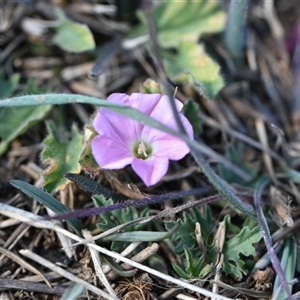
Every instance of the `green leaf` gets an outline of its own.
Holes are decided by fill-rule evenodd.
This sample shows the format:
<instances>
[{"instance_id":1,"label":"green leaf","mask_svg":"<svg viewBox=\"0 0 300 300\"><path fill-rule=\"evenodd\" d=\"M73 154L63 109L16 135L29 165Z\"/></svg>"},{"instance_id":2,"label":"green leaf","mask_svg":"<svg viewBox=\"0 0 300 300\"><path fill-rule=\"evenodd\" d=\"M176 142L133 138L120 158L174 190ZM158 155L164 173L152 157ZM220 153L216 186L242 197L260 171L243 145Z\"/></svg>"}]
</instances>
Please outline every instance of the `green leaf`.
<instances>
[{"instance_id":1,"label":"green leaf","mask_svg":"<svg viewBox=\"0 0 300 300\"><path fill-rule=\"evenodd\" d=\"M44 142L44 148L42 152L41 157L44 162L49 164L48 169L44 173L44 187L48 192L53 193L54 191L63 190L69 182L64 176L67 173L79 173L81 169L79 162L78 163L81 152L83 143L83 138L80 134L77 127L74 124L72 127L72 135L71 139L66 139L60 140L58 131L53 121L47 121L47 128L49 133Z\"/></svg>"},{"instance_id":2,"label":"green leaf","mask_svg":"<svg viewBox=\"0 0 300 300\"><path fill-rule=\"evenodd\" d=\"M102 221L96 224L99 229L104 232L114 227L131 221L139 218L140 217L144 217L149 215L149 209L147 208L143 210L143 211L139 213L136 208L132 207L121 210L115 210L108 213L102 213L101 215ZM100 206L113 205L114 203L112 199L106 200L103 195L94 195L92 198L96 206ZM129 226L125 227L123 230L130 233L131 235L145 227L145 224L136 224ZM111 249L117 252L123 250L127 242L122 242L117 240L112 243Z\"/></svg>"},{"instance_id":3,"label":"green leaf","mask_svg":"<svg viewBox=\"0 0 300 300\"><path fill-rule=\"evenodd\" d=\"M209 235L213 229L215 225L215 221L213 218L209 207L205 205L204 212L200 213L199 209L191 208L191 214L183 211L183 218L176 221L166 221L165 226L167 230L171 230L175 224L179 224L179 228L172 237L172 241L176 241L175 253L179 254L183 254L187 247L192 253L194 255L198 257L200 255L195 233L195 226L196 222L199 222L201 226L202 235L204 242L208 247L208 241Z\"/></svg>"},{"instance_id":4,"label":"green leaf","mask_svg":"<svg viewBox=\"0 0 300 300\"><path fill-rule=\"evenodd\" d=\"M163 1L158 5L156 6L151 14L154 18L157 30L159 42L162 47L172 47L178 45L178 43L184 39L196 41L202 33L214 33L222 31L225 28L226 16L220 7L218 1L204 0L200 0L196 1L192 0L186 0L184 1ZM144 14L141 13L138 15L144 24L138 26L131 32L130 36L143 35L147 33L146 18Z\"/></svg>"},{"instance_id":5,"label":"green leaf","mask_svg":"<svg viewBox=\"0 0 300 300\"><path fill-rule=\"evenodd\" d=\"M10 97L15 91L16 90L20 80L20 75L18 74L14 74L7 80L0 78L0 98Z\"/></svg>"},{"instance_id":6,"label":"green leaf","mask_svg":"<svg viewBox=\"0 0 300 300\"><path fill-rule=\"evenodd\" d=\"M293 238L294 237L290 236L285 241L281 259L281 266L285 276L287 282L288 282L292 281L295 277L295 273L297 264L297 244ZM275 299L287 299L288 295L287 295L285 290L282 288L279 276L277 274L273 287L273 295L276 295ZM289 286L290 292L292 292L292 285Z\"/></svg>"},{"instance_id":7,"label":"green leaf","mask_svg":"<svg viewBox=\"0 0 300 300\"><path fill-rule=\"evenodd\" d=\"M111 267L112 271L113 270L122 277L132 277L136 274L136 270L135 269L133 270L126 271L122 269L120 265L117 263L110 257L106 255L100 254L102 260Z\"/></svg>"},{"instance_id":8,"label":"green leaf","mask_svg":"<svg viewBox=\"0 0 300 300\"><path fill-rule=\"evenodd\" d=\"M71 210L51 195L45 192L40 189L25 182L18 180L11 180L10 183L15 187L24 193L28 196L34 199L47 207L57 214L61 214L70 212ZM79 219L75 218L71 219L67 219L66 222L68 222L71 227L77 232L77 234L81 235L81 230L82 228Z\"/></svg>"},{"instance_id":9,"label":"green leaf","mask_svg":"<svg viewBox=\"0 0 300 300\"><path fill-rule=\"evenodd\" d=\"M116 241L137 242L151 242L163 240L170 237L175 231L179 227L175 225L169 232L164 232L144 231L137 231L127 232L112 234L108 236L103 238L103 241L108 241L106 240L112 241Z\"/></svg>"},{"instance_id":10,"label":"green leaf","mask_svg":"<svg viewBox=\"0 0 300 300\"><path fill-rule=\"evenodd\" d=\"M291 168L286 167L283 171L289 178L290 179L295 183L299 184L300 182L300 172Z\"/></svg>"},{"instance_id":11,"label":"green leaf","mask_svg":"<svg viewBox=\"0 0 300 300\"><path fill-rule=\"evenodd\" d=\"M50 104L45 106L31 107L20 107L6 108L0 116L0 135L1 139L0 146L0 155L4 153L7 149L11 141L23 133L29 128L45 117L52 107Z\"/></svg>"},{"instance_id":12,"label":"green leaf","mask_svg":"<svg viewBox=\"0 0 300 300\"><path fill-rule=\"evenodd\" d=\"M169 221L165 222L166 229L169 230L176 224L178 224L179 228L177 232L173 235L172 240L172 241L176 241L179 240L175 248L175 253L179 254L183 253L185 248L187 248L191 250L195 250L196 246L195 227L196 220L193 219L188 213L184 211L183 214L183 220L179 219L175 222L173 221Z\"/></svg>"},{"instance_id":13,"label":"green leaf","mask_svg":"<svg viewBox=\"0 0 300 300\"><path fill-rule=\"evenodd\" d=\"M132 207L133 208L128 208L121 210L117 210L110 212L101 214L101 218L103 219L101 222L97 224L97 227L101 229L104 232L110 229L115 227L117 225L123 224L138 218L138 213L136 208ZM111 199L106 200L104 196L102 195L94 195L92 198L94 202L97 207L105 206L114 204L113 200ZM138 229L135 225L134 225L126 227L127 231L130 231Z\"/></svg>"},{"instance_id":14,"label":"green leaf","mask_svg":"<svg viewBox=\"0 0 300 300\"><path fill-rule=\"evenodd\" d=\"M175 54L170 51L164 51L163 53L164 63L168 74L175 83L184 84L188 84L195 88L200 94L208 98L213 98L215 95L224 85L223 79L219 74L220 69L219 65L212 60L206 53L202 45L195 42L184 41L180 43L178 49L178 53Z\"/></svg>"},{"instance_id":15,"label":"green leaf","mask_svg":"<svg viewBox=\"0 0 300 300\"><path fill-rule=\"evenodd\" d=\"M257 243L262 237L261 229L257 226L249 230L249 227L243 227L240 232L240 233L236 235L230 239L225 243L223 251L224 257L224 265L223 269L225 273L229 274L233 274L240 278L244 275L242 274L247 274L247 270L245 270L245 262L241 259L240 255L247 256L254 256L256 253L254 246L253 248L253 243ZM228 218L226 223L226 227L230 226L230 219Z\"/></svg>"},{"instance_id":16,"label":"green leaf","mask_svg":"<svg viewBox=\"0 0 300 300\"><path fill-rule=\"evenodd\" d=\"M71 21L66 18L61 10L58 11L58 16L60 20L61 24L56 28L57 32L51 41L62 49L66 51L78 53L85 51L95 49L95 42L91 32L87 25L78 23Z\"/></svg>"},{"instance_id":17,"label":"green leaf","mask_svg":"<svg viewBox=\"0 0 300 300\"><path fill-rule=\"evenodd\" d=\"M178 274L180 276L185 279L202 278L208 274L212 269L212 265L205 264L205 260L203 255L199 256L194 256L191 251L187 248L185 248L184 251L185 259L184 261L185 269L187 271L183 271L181 267L176 264L172 264L172 265L174 269Z\"/></svg>"},{"instance_id":18,"label":"green leaf","mask_svg":"<svg viewBox=\"0 0 300 300\"><path fill-rule=\"evenodd\" d=\"M199 110L200 110L199 106L195 101L189 100L188 102L184 104L182 111L182 112L187 118L189 120L193 127L194 133L194 135L198 135L201 133L202 129L202 121L199 115Z\"/></svg>"},{"instance_id":19,"label":"green leaf","mask_svg":"<svg viewBox=\"0 0 300 300\"><path fill-rule=\"evenodd\" d=\"M186 280L190 280L191 279L189 275L189 274L186 273L178 264L174 263L172 263L172 266L173 268L180 277Z\"/></svg>"},{"instance_id":20,"label":"green leaf","mask_svg":"<svg viewBox=\"0 0 300 300\"><path fill-rule=\"evenodd\" d=\"M202 278L212 271L213 267L213 264L206 264L205 261L204 255L201 255L200 258L197 258L193 257L191 252L187 249L185 254L187 263L187 267L186 268L187 270L190 274L190 278Z\"/></svg>"},{"instance_id":21,"label":"green leaf","mask_svg":"<svg viewBox=\"0 0 300 300\"><path fill-rule=\"evenodd\" d=\"M28 80L26 88L27 89L23 92L26 94L37 94L45 93L50 90L48 89L50 88L46 89L48 88L41 89L41 87L39 85L38 81L36 77L30 77Z\"/></svg>"},{"instance_id":22,"label":"green leaf","mask_svg":"<svg viewBox=\"0 0 300 300\"><path fill-rule=\"evenodd\" d=\"M83 292L84 290L84 286L82 284L76 283L69 288L66 291L60 299L60 300L77 299L78 299Z\"/></svg>"}]
</instances>

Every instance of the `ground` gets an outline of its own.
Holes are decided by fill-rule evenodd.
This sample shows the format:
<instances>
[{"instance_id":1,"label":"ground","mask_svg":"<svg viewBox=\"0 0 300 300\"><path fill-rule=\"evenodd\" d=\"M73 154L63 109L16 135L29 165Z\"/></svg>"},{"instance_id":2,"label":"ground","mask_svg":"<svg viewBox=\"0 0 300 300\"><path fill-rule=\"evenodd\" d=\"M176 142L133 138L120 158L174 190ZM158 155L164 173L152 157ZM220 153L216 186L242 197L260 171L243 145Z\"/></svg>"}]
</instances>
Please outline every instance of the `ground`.
<instances>
[{"instance_id":1,"label":"ground","mask_svg":"<svg viewBox=\"0 0 300 300\"><path fill-rule=\"evenodd\" d=\"M119 170L102 170L90 164L89 155L76 172L77 161L66 168L66 173L79 173L84 177L72 177L63 188L50 190L52 196L71 209L78 209L117 204L117 210L80 217L79 221L85 230L77 233L73 222L53 219L33 220L34 216L53 216L47 205L23 193L29 186L20 187L20 180L43 192L49 190L43 174L53 171L51 158L44 149L66 151L64 165L84 142L84 134L93 129L94 105L80 103L22 108L0 111L0 205L0 225L0 299L62 299L88 298L94 299L146 299L203 299L214 298L205 292L217 293L216 299L271 299L280 276L277 262L263 264L263 255L269 251L267 230L263 226L267 224L283 270L282 276L288 281L299 277L298 259L299 193L300 122L299 73L300 26L299 20L300 6L297 1L250 1L236 38L228 44L221 23L231 1L223 1L210 26L204 27L202 36L195 28L201 23L195 23L189 33L176 30L186 30L178 24L185 11L178 13L166 35L162 24L171 8L155 20L157 28L149 20L147 28L152 52L128 34L141 22L135 15L136 6L151 9L149 1L115 1L28 1L3 1L0 7L0 94L2 99L28 94L80 94L102 99L116 92L125 93L162 91L163 82L167 81L171 92L185 105L184 112L194 126L194 135L202 154L189 154L183 160L170 162L167 175L157 184L147 187L129 166ZM59 25L57 7L68 21L87 25L95 44L94 49L83 49L92 43L87 32L79 42L69 31L60 41L55 40ZM233 205L223 192L227 186L245 205L245 209ZM203 161L222 179L220 192L209 175ZM98 246L72 244L102 233L101 239L91 242ZM206 58L216 72L200 74ZM133 204L129 199L146 202L135 209L119 209ZM177 76L176 67L187 67L189 75ZM119 262L118 252L132 261ZM235 53L234 42L238 43L241 32L240 49ZM194 38L183 44L179 43L189 34ZM294 282L292 294L299 292L299 284ZM286 299L282 288L278 299ZM129 48L124 41L134 41ZM179 196L178 191L191 193ZM162 199L156 197L174 193ZM42 95L40 102L48 100ZM66 293L72 285L71 295ZM198 5L193 1L187 5Z\"/></svg>"}]
</instances>

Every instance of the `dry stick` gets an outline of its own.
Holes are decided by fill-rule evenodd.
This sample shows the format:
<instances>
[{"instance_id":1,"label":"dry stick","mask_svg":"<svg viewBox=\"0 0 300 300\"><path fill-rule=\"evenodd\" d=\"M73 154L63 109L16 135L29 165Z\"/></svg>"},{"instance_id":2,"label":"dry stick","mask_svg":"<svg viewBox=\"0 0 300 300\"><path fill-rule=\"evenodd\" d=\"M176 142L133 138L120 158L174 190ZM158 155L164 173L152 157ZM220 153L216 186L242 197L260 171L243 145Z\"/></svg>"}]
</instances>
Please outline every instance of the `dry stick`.
<instances>
[{"instance_id":1,"label":"dry stick","mask_svg":"<svg viewBox=\"0 0 300 300\"><path fill-rule=\"evenodd\" d=\"M232 136L242 141L243 142L248 144L254 148L267 153L273 158L277 160L280 164L284 166L284 162L283 158L278 155L275 151L251 138L233 129L226 125L222 124L220 124L213 119L207 116L203 113L199 112L200 117L203 119L203 122L212 127L226 132Z\"/></svg>"},{"instance_id":2,"label":"dry stick","mask_svg":"<svg viewBox=\"0 0 300 300\"><path fill-rule=\"evenodd\" d=\"M159 246L157 243L153 243L131 258L132 261L138 262L140 263L146 260L151 256L157 252L159 248ZM111 272L107 274L107 278L111 279L109 280L114 280L119 277L119 276L120 275L113 271L111 271ZM124 263L121 266L122 269L128 271L132 269L132 266Z\"/></svg>"},{"instance_id":3,"label":"dry stick","mask_svg":"<svg viewBox=\"0 0 300 300\"><path fill-rule=\"evenodd\" d=\"M24 260L14 253L4 248L0 247L0 252L11 259L12 260L17 263L24 268L28 270L37 275L41 276L49 288L52 288L50 283L43 273L36 269L35 267L28 263Z\"/></svg>"},{"instance_id":4,"label":"dry stick","mask_svg":"<svg viewBox=\"0 0 300 300\"><path fill-rule=\"evenodd\" d=\"M0 291L11 289L23 290L32 292L36 292L46 294L44 293L51 294L62 294L64 293L66 289L64 288L58 287L50 288L45 284L38 283L13 279L5 278L0 278Z\"/></svg>"},{"instance_id":5,"label":"dry stick","mask_svg":"<svg viewBox=\"0 0 300 300\"><path fill-rule=\"evenodd\" d=\"M178 279L172 277L150 268L139 263L137 263L115 252L110 251L105 248L99 246L95 244L88 243L87 245L92 248L93 248L101 253L105 254L111 257L119 260L130 265L160 278L173 283L201 294L208 297L214 297L220 300L232 300L224 296L218 295L206 290L182 281ZM55 227L54 230L62 233L77 241L83 242L83 239L68 231L64 229L59 227Z\"/></svg>"},{"instance_id":6,"label":"dry stick","mask_svg":"<svg viewBox=\"0 0 300 300\"><path fill-rule=\"evenodd\" d=\"M131 253L137 248L138 248L141 243L142 242L133 242L125 248L120 254L125 257L129 255ZM103 271L105 274L109 273L112 269L110 265L108 264L107 264L103 267ZM119 261L116 261L116 263L119 263ZM132 257L131 259L133 259Z\"/></svg>"},{"instance_id":7,"label":"dry stick","mask_svg":"<svg viewBox=\"0 0 300 300\"><path fill-rule=\"evenodd\" d=\"M89 247L88 247L93 261L95 272L101 282L105 287L111 296L117 298L117 296L115 293L115 292L108 281L107 278L104 273L102 268L102 264L100 258L97 251L96 250ZM84 238L91 238L92 236L90 232L86 230L83 230L83 234Z\"/></svg>"},{"instance_id":8,"label":"dry stick","mask_svg":"<svg viewBox=\"0 0 300 300\"><path fill-rule=\"evenodd\" d=\"M268 143L268 138L264 122L262 119L259 118L255 120L255 125L258 136L261 143L264 147L269 148ZM277 183L277 179L275 174L273 164L270 156L267 152L263 152L263 160L266 167L268 173L272 179L275 184Z\"/></svg>"},{"instance_id":9,"label":"dry stick","mask_svg":"<svg viewBox=\"0 0 300 300\"><path fill-rule=\"evenodd\" d=\"M82 285L87 289L96 294L109 300L114 300L118 298L116 298L111 296L105 292L89 283L69 272L61 268L40 256L27 249L24 249L19 251L19 253L28 258L38 263L43 266L48 268L54 271L73 282L78 283Z\"/></svg>"},{"instance_id":10,"label":"dry stick","mask_svg":"<svg viewBox=\"0 0 300 300\"><path fill-rule=\"evenodd\" d=\"M216 235L216 248L218 252L219 257L216 266L216 271L214 279L214 281L219 281L221 277L221 273L224 261L223 247L224 247L226 232L226 228L225 221L223 221L219 223L219 226ZM212 291L216 293L218 293L219 289L219 286L215 283L213 283L213 286ZM210 300L216 300L218 299L214 298Z\"/></svg>"},{"instance_id":11,"label":"dry stick","mask_svg":"<svg viewBox=\"0 0 300 300\"><path fill-rule=\"evenodd\" d=\"M87 245L92 248L93 248L99 252L121 261L155 276L162 279L173 283L187 289L191 290L208 297L213 297L219 300L232 300L232 299L221 295L217 295L213 293L202 288L198 287L152 269L139 263L137 263L115 252L110 251L105 248L99 246L95 244L89 243ZM33 214L0 202L0 213L6 216L12 217L22 221L32 223L32 227L33 226L41 228L51 229L64 234L74 240L83 243L87 243L84 239L60 227L54 223ZM24 255L30 252L27 250L22 250L22 254ZM107 299L114 299L107 294L110 298ZM39 258L38 256L31 252L31 253ZM54 267L58 268L55 264ZM60 270L64 271L63 269ZM103 291L100 292L104 293Z\"/></svg>"}]
</instances>

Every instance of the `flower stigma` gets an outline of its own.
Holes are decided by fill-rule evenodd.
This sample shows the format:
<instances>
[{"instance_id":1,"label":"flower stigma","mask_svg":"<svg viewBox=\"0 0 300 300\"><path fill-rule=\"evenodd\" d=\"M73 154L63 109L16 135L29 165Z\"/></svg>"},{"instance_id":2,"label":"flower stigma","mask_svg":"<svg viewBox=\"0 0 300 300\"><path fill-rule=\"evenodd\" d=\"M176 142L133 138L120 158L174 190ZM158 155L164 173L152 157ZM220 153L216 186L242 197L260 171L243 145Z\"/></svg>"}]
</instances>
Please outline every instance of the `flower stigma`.
<instances>
[{"instance_id":1,"label":"flower stigma","mask_svg":"<svg viewBox=\"0 0 300 300\"><path fill-rule=\"evenodd\" d=\"M151 157L152 152L152 148L149 144L144 142L145 141L139 141L134 145L133 152L135 156L136 157L140 159L146 160L150 155Z\"/></svg>"}]
</instances>

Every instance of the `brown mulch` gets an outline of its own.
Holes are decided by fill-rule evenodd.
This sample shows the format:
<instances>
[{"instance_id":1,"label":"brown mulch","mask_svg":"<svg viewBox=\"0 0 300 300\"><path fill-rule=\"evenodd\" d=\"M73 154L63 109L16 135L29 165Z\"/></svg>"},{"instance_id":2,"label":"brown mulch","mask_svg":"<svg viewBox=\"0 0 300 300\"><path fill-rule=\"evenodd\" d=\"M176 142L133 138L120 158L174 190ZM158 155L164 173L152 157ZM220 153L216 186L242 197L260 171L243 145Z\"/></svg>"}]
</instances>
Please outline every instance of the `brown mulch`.
<instances>
[{"instance_id":1,"label":"brown mulch","mask_svg":"<svg viewBox=\"0 0 300 300\"><path fill-rule=\"evenodd\" d=\"M194 97L200 106L203 129L201 136L203 143L227 160L225 156L227 145L242 142L244 146L243 160L271 178L281 197L293 200L289 203L294 223L293 230L297 230L300 198L299 186L292 182L281 181L280 165L283 151L288 152L295 160L293 167L299 170L300 142L300 108L296 73L292 68L299 66L285 46L285 42L291 35L299 19L300 5L297 1L277 0L275 4L275 11L271 13L263 9L260 1L252 1L247 20L247 41L245 45L245 65L240 69L235 69L221 42L213 38L204 37L214 50L226 74L226 87L212 100L204 99L188 88L180 87L177 96L183 101ZM113 57L97 77L86 76L94 67L103 47L124 31L129 24L117 19L113 13L95 13L93 9L99 1L29 1L7 1L0 4L0 56L1 70L7 79L17 72L22 77L18 92L22 93L29 78L34 78L41 92L74 93L89 95L104 99L112 92L136 92L144 81L156 74L155 67L147 53L139 49L129 51L118 47ZM102 289L88 248L83 245L62 249L62 240L69 246L71 242L64 237L59 237L55 230L37 228L12 217L6 217L0 214L0 299L59 299L71 285L72 280L21 255L19 251L25 249L42 257L88 283ZM20 193L9 184L9 179L18 179L42 187L41 174L46 167L40 163L40 154L46 133L45 125L41 122L13 141L9 149L0 159L0 201L33 214L47 215L46 209L35 201ZM193 187L209 186L208 181L190 158L186 158L182 165L172 164L172 170L159 185L146 189L137 178L134 186L128 186L122 182L122 172L108 172L101 175L97 180L124 198L139 199L140 195L157 194L175 190L187 190ZM70 19L87 24L92 31L99 48L92 54L74 54L68 53L51 44L53 33L50 29L36 35L36 24L32 25L32 21L53 21L55 4L64 9ZM179 294L188 296L192 299L206 299L198 294L190 292L141 271L128 278L122 278L107 268L106 276L113 289L124 299L173 299ZM67 129L75 122L82 129L95 109L91 106L73 104L63 108L55 107L48 119L62 113ZM90 195L72 183L65 191L58 193L57 198L72 209L92 207ZM268 268L249 281L240 282L234 278L225 278L226 284L270 292L274 276L273 270ZM142 251L139 261L144 264L152 254L159 253L167 262L167 271L176 277L170 263L177 259L163 241ZM84 227L94 235L99 233L95 226L98 219L96 215L82 219ZM216 207L214 213L222 215L230 214L240 220L230 208L224 209ZM250 193L254 190L237 184L232 187L238 192ZM274 218L287 221L286 211L282 212L273 210ZM167 202L159 206L153 206L153 210L172 208L176 204ZM93 292L85 291L84 298L99 299ZM207 157L209 161L216 171L217 165L214 157ZM224 290L222 294L234 298L237 293ZM270 195L265 196L266 205L274 205ZM132 270L132 266L123 266L124 270ZM238 299L255 299L246 295ZM295 284L293 292L300 291ZM105 4L113 9L113 4ZM208 194L213 194L211 187Z\"/></svg>"}]
</instances>

